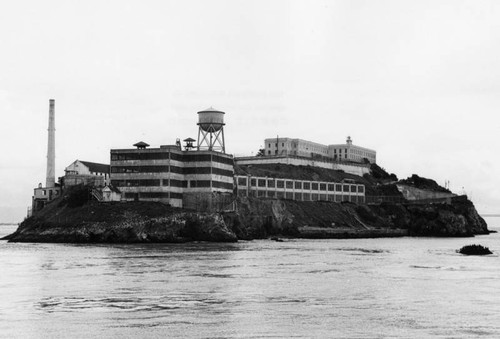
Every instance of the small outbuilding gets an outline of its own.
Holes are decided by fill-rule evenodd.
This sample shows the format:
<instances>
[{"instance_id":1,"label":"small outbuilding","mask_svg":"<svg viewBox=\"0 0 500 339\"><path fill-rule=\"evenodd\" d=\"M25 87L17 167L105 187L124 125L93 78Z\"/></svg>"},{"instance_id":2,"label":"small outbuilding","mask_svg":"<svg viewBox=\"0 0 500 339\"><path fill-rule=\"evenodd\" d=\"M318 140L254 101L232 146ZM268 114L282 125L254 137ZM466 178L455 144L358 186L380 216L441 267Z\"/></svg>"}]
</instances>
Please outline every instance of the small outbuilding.
<instances>
[{"instance_id":1,"label":"small outbuilding","mask_svg":"<svg viewBox=\"0 0 500 339\"><path fill-rule=\"evenodd\" d=\"M111 185L108 185L102 188L102 201L104 202L108 202L121 201L121 193L118 189Z\"/></svg>"}]
</instances>

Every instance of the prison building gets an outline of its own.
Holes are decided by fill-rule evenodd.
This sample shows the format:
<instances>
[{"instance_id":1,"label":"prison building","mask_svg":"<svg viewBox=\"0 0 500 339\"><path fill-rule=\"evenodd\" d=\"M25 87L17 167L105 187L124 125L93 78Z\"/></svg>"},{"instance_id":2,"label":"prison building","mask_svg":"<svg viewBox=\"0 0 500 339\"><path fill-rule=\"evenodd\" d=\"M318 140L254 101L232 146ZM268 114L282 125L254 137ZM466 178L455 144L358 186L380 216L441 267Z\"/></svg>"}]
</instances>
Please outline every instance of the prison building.
<instances>
[{"instance_id":1,"label":"prison building","mask_svg":"<svg viewBox=\"0 0 500 339\"><path fill-rule=\"evenodd\" d=\"M337 202L348 201L360 204L365 203L365 186L354 182L348 179L341 182L330 182L288 179L284 178L260 177L240 175L235 175L235 182L236 188L238 196L249 196L261 198L281 199L285 199L301 201L324 201Z\"/></svg>"},{"instance_id":2,"label":"prison building","mask_svg":"<svg viewBox=\"0 0 500 339\"><path fill-rule=\"evenodd\" d=\"M104 186L109 184L110 178L110 165L98 163L91 162L87 161L76 160L65 168L64 185L68 187L69 186L73 186L81 184L87 185L98 186Z\"/></svg>"},{"instance_id":3,"label":"prison building","mask_svg":"<svg viewBox=\"0 0 500 339\"><path fill-rule=\"evenodd\" d=\"M347 137L346 144L325 145L301 139L283 138L269 138L264 140L265 146L264 151L266 156L293 156L309 158L324 159L329 159L333 161L344 162L353 162L362 163L366 161L372 163L376 163L376 151L366 148L358 146L353 144L351 137Z\"/></svg>"},{"instance_id":4,"label":"prison building","mask_svg":"<svg viewBox=\"0 0 500 339\"><path fill-rule=\"evenodd\" d=\"M209 204L217 197L233 194L233 187L234 164L232 156L224 153L209 150L201 151L187 149L183 151L179 145L165 145L158 148L149 148L146 143L141 142L134 145L137 149L112 149L110 153L111 159L111 184L122 192L122 199L129 201L139 200L144 201L160 201L178 207L200 209L198 205L202 203Z\"/></svg>"}]
</instances>

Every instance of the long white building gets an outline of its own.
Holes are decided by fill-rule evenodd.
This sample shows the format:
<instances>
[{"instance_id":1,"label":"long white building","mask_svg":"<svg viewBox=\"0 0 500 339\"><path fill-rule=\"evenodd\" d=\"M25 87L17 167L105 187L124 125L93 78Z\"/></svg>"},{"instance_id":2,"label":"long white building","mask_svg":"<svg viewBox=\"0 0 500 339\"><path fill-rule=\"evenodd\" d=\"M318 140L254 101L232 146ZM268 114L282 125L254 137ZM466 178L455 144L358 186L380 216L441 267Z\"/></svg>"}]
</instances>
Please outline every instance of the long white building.
<instances>
[{"instance_id":1,"label":"long white building","mask_svg":"<svg viewBox=\"0 0 500 339\"><path fill-rule=\"evenodd\" d=\"M278 137L265 139L265 156L294 156L312 158L326 158L337 161L347 161L363 163L365 158L371 163L376 163L376 151L374 150L358 146L352 144L352 139L348 136L345 144L341 144L325 145L301 139L284 137L283 139Z\"/></svg>"}]
</instances>

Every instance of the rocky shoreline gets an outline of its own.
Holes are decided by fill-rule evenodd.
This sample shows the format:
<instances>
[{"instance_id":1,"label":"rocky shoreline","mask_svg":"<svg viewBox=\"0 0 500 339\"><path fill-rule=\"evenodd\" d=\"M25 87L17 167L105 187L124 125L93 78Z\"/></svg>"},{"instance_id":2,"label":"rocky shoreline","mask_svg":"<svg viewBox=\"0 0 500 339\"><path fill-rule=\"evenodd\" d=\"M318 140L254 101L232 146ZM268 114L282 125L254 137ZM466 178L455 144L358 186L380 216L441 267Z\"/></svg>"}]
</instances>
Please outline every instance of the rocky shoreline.
<instances>
[{"instance_id":1,"label":"rocky shoreline","mask_svg":"<svg viewBox=\"0 0 500 339\"><path fill-rule=\"evenodd\" d=\"M283 237L320 239L331 238L363 238L417 236L466 237L489 233L485 221L479 216L472 203L464 197L453 198L450 204L404 204L384 203L377 205L357 205L352 203L304 202L285 200L246 198L238 199L236 211L221 213L203 213L173 208L161 203L151 202L108 203L86 202L74 207L67 198L56 200L34 216L23 221L14 233L4 238L12 242L114 243L174 243L194 241L229 242L244 240L261 239L278 236Z\"/></svg>"}]
</instances>

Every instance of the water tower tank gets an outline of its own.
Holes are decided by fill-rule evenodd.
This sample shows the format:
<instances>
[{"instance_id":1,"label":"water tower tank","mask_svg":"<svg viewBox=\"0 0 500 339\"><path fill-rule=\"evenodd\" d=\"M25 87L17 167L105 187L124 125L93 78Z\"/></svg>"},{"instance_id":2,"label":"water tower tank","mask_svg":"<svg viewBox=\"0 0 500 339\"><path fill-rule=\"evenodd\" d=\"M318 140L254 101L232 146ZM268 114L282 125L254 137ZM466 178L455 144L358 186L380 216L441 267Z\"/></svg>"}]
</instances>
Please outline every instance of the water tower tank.
<instances>
[{"instance_id":1,"label":"water tower tank","mask_svg":"<svg viewBox=\"0 0 500 339\"><path fill-rule=\"evenodd\" d=\"M220 130L224 125L224 112L215 109L211 107L207 109L198 112L199 120L198 124L202 130L209 132L215 132Z\"/></svg>"}]
</instances>

